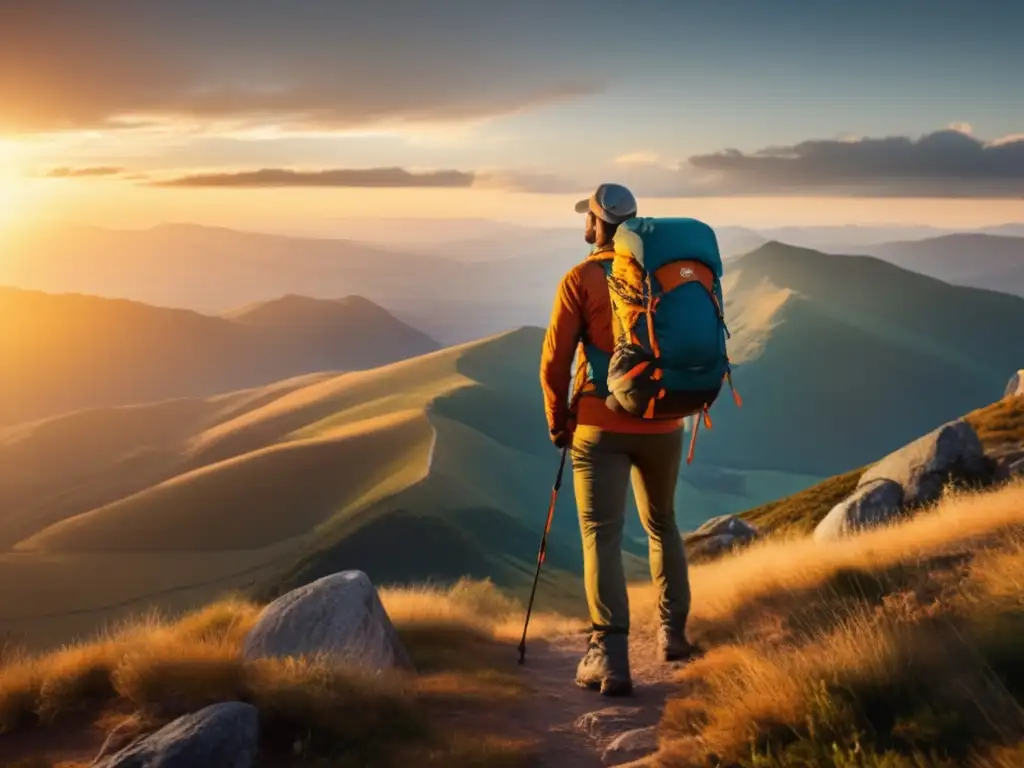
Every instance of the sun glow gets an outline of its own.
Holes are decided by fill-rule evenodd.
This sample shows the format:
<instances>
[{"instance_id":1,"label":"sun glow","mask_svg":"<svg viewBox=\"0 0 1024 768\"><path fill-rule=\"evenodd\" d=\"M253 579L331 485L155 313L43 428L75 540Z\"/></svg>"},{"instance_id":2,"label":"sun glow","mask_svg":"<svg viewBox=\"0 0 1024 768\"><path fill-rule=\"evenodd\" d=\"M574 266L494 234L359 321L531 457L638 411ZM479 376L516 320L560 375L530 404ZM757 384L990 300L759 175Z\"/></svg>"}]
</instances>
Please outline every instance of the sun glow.
<instances>
[{"instance_id":1,"label":"sun glow","mask_svg":"<svg viewBox=\"0 0 1024 768\"><path fill-rule=\"evenodd\" d=\"M12 226L24 222L29 213L29 202L31 194L29 181L23 174L20 164L16 146L11 143L0 140L0 236L6 233Z\"/></svg>"}]
</instances>

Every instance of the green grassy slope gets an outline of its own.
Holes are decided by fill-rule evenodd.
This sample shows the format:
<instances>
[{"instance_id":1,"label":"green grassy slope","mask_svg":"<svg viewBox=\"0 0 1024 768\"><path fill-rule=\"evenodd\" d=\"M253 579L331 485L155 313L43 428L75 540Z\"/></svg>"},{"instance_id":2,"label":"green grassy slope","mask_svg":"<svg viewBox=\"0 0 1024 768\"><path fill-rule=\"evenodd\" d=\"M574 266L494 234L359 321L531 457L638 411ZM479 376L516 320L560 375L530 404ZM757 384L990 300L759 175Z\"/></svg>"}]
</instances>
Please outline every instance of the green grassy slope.
<instances>
[{"instance_id":1,"label":"green grassy slope","mask_svg":"<svg viewBox=\"0 0 1024 768\"><path fill-rule=\"evenodd\" d=\"M362 567L379 583L456 579L464 575L489 577L514 590L527 586L557 455L545 438L535 376L532 390L520 379L504 377L496 361L537 359L541 331L531 328L367 372L311 377L222 397L87 412L0 431L0 510L1 571L11 583L66 584L71 571L81 569L75 590L43 589L26 604L26 591L0 591L0 626L32 632L32 616L64 633L70 625L60 617L81 610L83 625L118 614L102 607L140 607L150 594L157 605L187 605L231 586L272 591L294 581L343 567ZM571 574L579 570L578 536L570 491L562 497L551 546L551 596L577 587ZM521 432L496 430L495 414L525 426ZM487 385L466 375L476 370ZM115 569L94 567L102 559Z\"/></svg>"},{"instance_id":2,"label":"green grassy slope","mask_svg":"<svg viewBox=\"0 0 1024 768\"><path fill-rule=\"evenodd\" d=\"M56 632L115 617L122 606L138 610L152 596L157 605L187 606L226 588L258 589L263 595L342 567L362 567L379 583L488 577L516 592L528 586L559 454L547 441L536 371L543 331L527 328L369 371L309 376L222 396L82 412L0 431L0 548L0 569L11 582L44 585L26 613L24 591L0 591L0 625L31 630L33 616ZM679 483L679 510L684 527L695 527L709 514L749 507L754 502L796 490L814 479L764 472L743 476L702 466ZM560 496L549 549L549 597L578 592L579 536L571 481ZM631 573L643 574L646 545L638 520L632 515L627 528L627 565ZM82 611L81 622L64 620L74 611Z\"/></svg>"},{"instance_id":3,"label":"green grassy slope","mask_svg":"<svg viewBox=\"0 0 1024 768\"><path fill-rule=\"evenodd\" d=\"M730 293L741 299L755 290L781 298L760 322L764 339L753 352L741 356L734 379L745 401L741 411L726 400L712 409L716 427L698 445L699 460L722 466L798 471L825 476L859 466L950 419L992 401L1000 393L1008 371L1016 370L1024 356L1024 299L970 288L956 287L906 271L873 258L837 256L771 243L739 260L732 269ZM744 352L745 336L736 343ZM742 316L736 307L729 314Z\"/></svg>"}]
</instances>

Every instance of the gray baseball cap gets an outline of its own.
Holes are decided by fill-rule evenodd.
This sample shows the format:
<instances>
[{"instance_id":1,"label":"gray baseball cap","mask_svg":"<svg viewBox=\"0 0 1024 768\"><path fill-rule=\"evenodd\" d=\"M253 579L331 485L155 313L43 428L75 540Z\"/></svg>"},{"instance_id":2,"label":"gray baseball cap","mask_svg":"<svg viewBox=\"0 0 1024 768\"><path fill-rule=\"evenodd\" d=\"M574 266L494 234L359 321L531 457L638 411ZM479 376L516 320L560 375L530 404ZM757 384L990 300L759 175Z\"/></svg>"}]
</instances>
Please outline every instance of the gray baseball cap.
<instances>
[{"instance_id":1,"label":"gray baseball cap","mask_svg":"<svg viewBox=\"0 0 1024 768\"><path fill-rule=\"evenodd\" d=\"M596 216L609 223L616 224L620 223L636 216L637 210L637 202L631 191L624 186L613 183L600 184L591 196L576 203L574 210L578 213L592 212Z\"/></svg>"}]
</instances>

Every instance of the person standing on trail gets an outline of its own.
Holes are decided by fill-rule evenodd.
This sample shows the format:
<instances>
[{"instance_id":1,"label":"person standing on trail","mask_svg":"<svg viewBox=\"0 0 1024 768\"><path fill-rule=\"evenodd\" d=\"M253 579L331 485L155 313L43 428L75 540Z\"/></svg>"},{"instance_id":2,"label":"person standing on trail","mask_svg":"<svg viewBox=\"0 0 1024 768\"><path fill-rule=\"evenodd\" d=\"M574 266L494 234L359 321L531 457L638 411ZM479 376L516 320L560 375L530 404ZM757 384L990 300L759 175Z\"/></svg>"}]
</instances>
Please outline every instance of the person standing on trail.
<instances>
[{"instance_id":1,"label":"person standing on trail","mask_svg":"<svg viewBox=\"0 0 1024 768\"><path fill-rule=\"evenodd\" d=\"M686 557L674 513L674 496L683 453L683 419L647 420L610 408L594 383L606 376L614 347L613 314L606 272L614 252L613 239L619 226L637 215L637 201L628 188L617 184L602 183L589 198L576 203L575 211L586 214L585 241L593 246L589 256L565 275L558 289L543 346L540 374L551 441L560 449L569 445L583 549L585 588L592 628L589 648L577 668L576 683L582 687L597 688L605 695L628 695L632 689L628 652L630 613L621 553L627 490L631 480L641 521L648 535L651 574L659 595L659 649L665 661L687 660L696 652L685 633L691 598ZM572 368L578 348L582 354L574 386Z\"/></svg>"}]
</instances>

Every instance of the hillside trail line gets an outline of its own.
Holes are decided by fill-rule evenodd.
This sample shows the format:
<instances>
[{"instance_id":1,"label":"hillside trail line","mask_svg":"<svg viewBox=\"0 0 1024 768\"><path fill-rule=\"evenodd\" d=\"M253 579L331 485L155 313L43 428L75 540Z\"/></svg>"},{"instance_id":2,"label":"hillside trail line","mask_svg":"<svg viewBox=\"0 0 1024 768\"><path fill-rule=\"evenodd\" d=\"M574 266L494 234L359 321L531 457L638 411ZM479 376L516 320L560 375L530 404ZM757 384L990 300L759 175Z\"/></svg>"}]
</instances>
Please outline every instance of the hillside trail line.
<instances>
[{"instance_id":1,"label":"hillside trail line","mask_svg":"<svg viewBox=\"0 0 1024 768\"><path fill-rule=\"evenodd\" d=\"M546 768L587 768L613 765L628 766L654 765L648 758L657 750L656 738L651 730L658 725L667 698L676 688L671 681L682 665L658 662L654 633L634 632L629 641L634 690L630 697L604 697L595 691L578 688L574 683L576 666L587 648L588 635L582 632L548 639L533 639L528 646L525 664L518 668L530 691L523 702L510 712L506 721L510 736L532 740L537 744L539 759L537 765ZM647 733L634 735L633 744L647 743L638 750L607 750L618 736L645 728Z\"/></svg>"}]
</instances>

